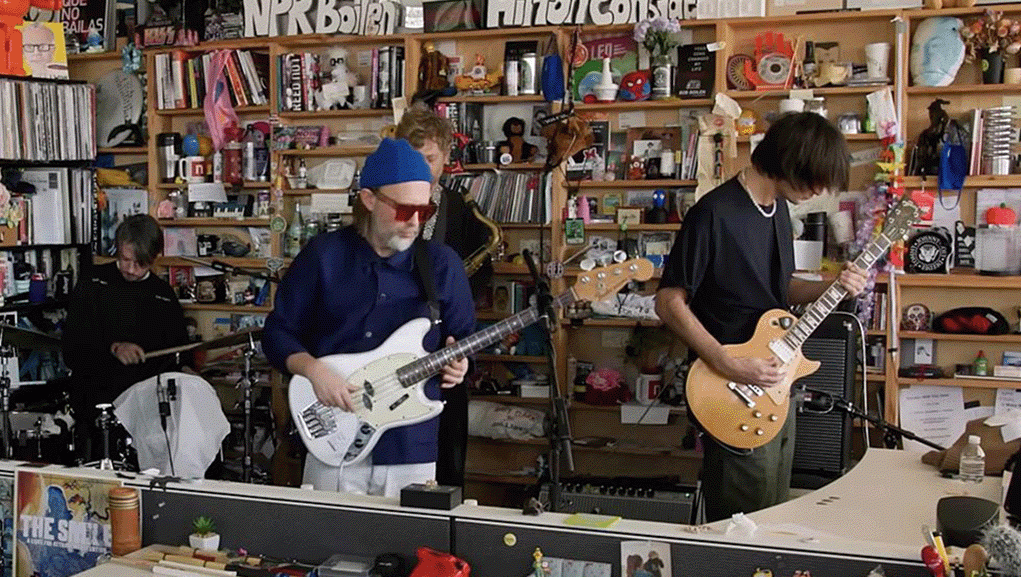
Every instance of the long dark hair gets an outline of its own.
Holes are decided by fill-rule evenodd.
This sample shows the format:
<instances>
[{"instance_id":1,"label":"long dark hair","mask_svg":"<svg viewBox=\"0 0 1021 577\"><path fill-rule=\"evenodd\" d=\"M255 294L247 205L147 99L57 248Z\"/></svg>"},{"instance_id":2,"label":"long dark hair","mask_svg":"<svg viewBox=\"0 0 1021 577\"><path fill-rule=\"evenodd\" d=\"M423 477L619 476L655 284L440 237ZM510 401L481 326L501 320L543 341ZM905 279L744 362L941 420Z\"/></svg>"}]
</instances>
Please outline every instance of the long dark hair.
<instances>
[{"instance_id":1,"label":"long dark hair","mask_svg":"<svg viewBox=\"0 0 1021 577\"><path fill-rule=\"evenodd\" d=\"M761 173L774 180L786 182L799 191L828 189L830 191L847 190L849 174L849 152L843 135L832 123L818 114L810 112L784 114L774 122L751 156L752 165Z\"/></svg>"}]
</instances>

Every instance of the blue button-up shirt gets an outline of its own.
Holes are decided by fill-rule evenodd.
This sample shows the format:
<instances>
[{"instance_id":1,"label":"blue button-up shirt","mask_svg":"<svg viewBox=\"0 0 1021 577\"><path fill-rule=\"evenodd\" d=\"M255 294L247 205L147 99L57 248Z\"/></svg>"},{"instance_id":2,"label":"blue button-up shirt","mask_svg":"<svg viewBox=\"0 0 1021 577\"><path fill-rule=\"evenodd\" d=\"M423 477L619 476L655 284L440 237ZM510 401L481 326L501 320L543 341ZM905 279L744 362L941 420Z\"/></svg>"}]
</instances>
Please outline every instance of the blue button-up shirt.
<instances>
[{"instance_id":1,"label":"blue button-up shirt","mask_svg":"<svg viewBox=\"0 0 1021 577\"><path fill-rule=\"evenodd\" d=\"M392 332L413 318L429 317L428 304L414 263L415 247L385 258L380 257L353 226L335 232L321 234L311 240L294 260L277 290L273 309L266 321L263 338L263 348L270 362L279 370L286 373L286 358L292 354L305 351L316 358L332 354L365 352L380 346ZM429 331L422 344L425 351L439 350L447 334L459 340L471 334L475 326L474 303L462 261L453 250L444 245L430 242L429 247L442 323ZM373 462L377 464L402 464L431 462L437 459L438 417L419 424L395 428L384 433L373 450ZM429 380L425 388L428 398L439 399L439 376Z\"/></svg>"}]
</instances>

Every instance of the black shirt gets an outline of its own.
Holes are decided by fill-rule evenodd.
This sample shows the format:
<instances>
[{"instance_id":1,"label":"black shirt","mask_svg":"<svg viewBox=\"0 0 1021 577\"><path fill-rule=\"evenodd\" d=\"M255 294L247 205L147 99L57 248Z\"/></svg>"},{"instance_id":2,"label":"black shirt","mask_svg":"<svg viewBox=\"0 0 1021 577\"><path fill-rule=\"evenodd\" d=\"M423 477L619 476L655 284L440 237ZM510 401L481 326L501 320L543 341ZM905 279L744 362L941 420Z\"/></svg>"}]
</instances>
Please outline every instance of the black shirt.
<instances>
[{"instance_id":1,"label":"black shirt","mask_svg":"<svg viewBox=\"0 0 1021 577\"><path fill-rule=\"evenodd\" d=\"M133 282L124 280L115 262L93 267L90 274L80 280L70 302L62 339L65 362L72 371L73 383L72 399L76 409L91 409L96 403L109 403L133 384L177 367L174 355L167 355L134 365L124 365L111 353L110 348L113 342L132 342L149 352L188 343L188 339L183 310L169 284L151 272L144 280Z\"/></svg>"},{"instance_id":2,"label":"black shirt","mask_svg":"<svg viewBox=\"0 0 1021 577\"><path fill-rule=\"evenodd\" d=\"M722 344L743 343L752 337L758 319L765 311L776 308L788 309L788 287L793 269L793 241L790 217L785 200L777 198L772 218L765 218L742 185L734 178L707 193L685 214L681 229L665 265L660 287L677 287L686 290L689 306L708 332Z\"/></svg>"}]
</instances>

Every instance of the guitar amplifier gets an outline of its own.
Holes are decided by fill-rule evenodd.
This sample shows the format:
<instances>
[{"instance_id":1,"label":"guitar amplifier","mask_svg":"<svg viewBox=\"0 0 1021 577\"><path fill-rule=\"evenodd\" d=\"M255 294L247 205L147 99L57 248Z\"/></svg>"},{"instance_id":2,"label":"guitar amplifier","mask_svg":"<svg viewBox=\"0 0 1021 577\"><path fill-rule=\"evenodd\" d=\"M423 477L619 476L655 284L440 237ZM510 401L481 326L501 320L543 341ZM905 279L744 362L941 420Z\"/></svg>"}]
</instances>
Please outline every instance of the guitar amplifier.
<instances>
[{"instance_id":1,"label":"guitar amplifier","mask_svg":"<svg viewBox=\"0 0 1021 577\"><path fill-rule=\"evenodd\" d=\"M685 524L693 524L697 500L697 488L668 483L654 482L644 479L618 479L608 480L587 479L575 481L568 480L561 482L561 505L557 508L557 512L576 513L592 513L604 515L615 515L629 519ZM550 484L546 482L541 488L539 500L548 504Z\"/></svg>"},{"instance_id":2,"label":"guitar amplifier","mask_svg":"<svg viewBox=\"0 0 1021 577\"><path fill-rule=\"evenodd\" d=\"M850 450L851 418L841 411L836 410L823 414L799 412L797 419L793 464L792 487L814 489L842 475L850 465ZM856 368L856 342L853 324L856 320L848 313L835 312L827 316L814 332L803 342L802 351L807 359L821 361L819 370L795 382L794 388L807 387L852 400Z\"/></svg>"}]
</instances>

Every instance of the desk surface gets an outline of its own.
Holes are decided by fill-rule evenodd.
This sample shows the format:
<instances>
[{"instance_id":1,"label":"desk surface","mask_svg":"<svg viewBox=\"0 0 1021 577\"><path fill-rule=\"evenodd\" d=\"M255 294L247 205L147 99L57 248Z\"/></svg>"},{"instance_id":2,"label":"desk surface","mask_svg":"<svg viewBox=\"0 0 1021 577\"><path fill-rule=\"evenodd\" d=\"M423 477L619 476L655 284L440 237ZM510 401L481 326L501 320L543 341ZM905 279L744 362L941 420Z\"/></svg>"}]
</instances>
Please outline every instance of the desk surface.
<instances>
[{"instance_id":1,"label":"desk surface","mask_svg":"<svg viewBox=\"0 0 1021 577\"><path fill-rule=\"evenodd\" d=\"M938 499L952 495L970 495L1000 502L1000 477L989 477L977 484L944 478L933 468L920 462L920 454L896 450L870 449L862 460L848 473L823 488L780 505L749 514L759 528L750 536L724 533L729 521L714 522L700 532L692 532L692 527L623 519L608 529L587 529L594 532L624 533L650 537L659 540L708 542L840 555L867 556L916 562L924 542L921 529L923 523L936 528L935 513ZM454 516L479 522L536 525L564 529L565 514L545 513L538 517L522 517L520 512L499 508L462 506L454 510Z\"/></svg>"},{"instance_id":2,"label":"desk surface","mask_svg":"<svg viewBox=\"0 0 1021 577\"><path fill-rule=\"evenodd\" d=\"M921 530L923 523L935 527L936 502L944 496L971 495L999 502L1001 490L1000 477L988 477L979 485L941 477L933 468L921 463L919 454L896 450L870 449L861 462L841 478L818 490L777 506L750 514L759 527L753 535L725 534L727 521L711 524L699 533L686 526L623 519L607 529L570 527L564 524L567 514L544 513L537 517L525 517L518 510L463 505L449 512L420 510L430 515L446 515L457 521L510 527L519 526L567 531L579 531L653 538L660 541L679 541L761 549L775 549L915 562L924 543ZM231 484L233 489L295 497L303 493L306 505L364 507L399 510L393 500L339 494L311 493L287 489ZM81 574L90 577L132 577L149 573L126 567L107 565ZM214 492L226 492L226 484L211 484Z\"/></svg>"}]
</instances>

